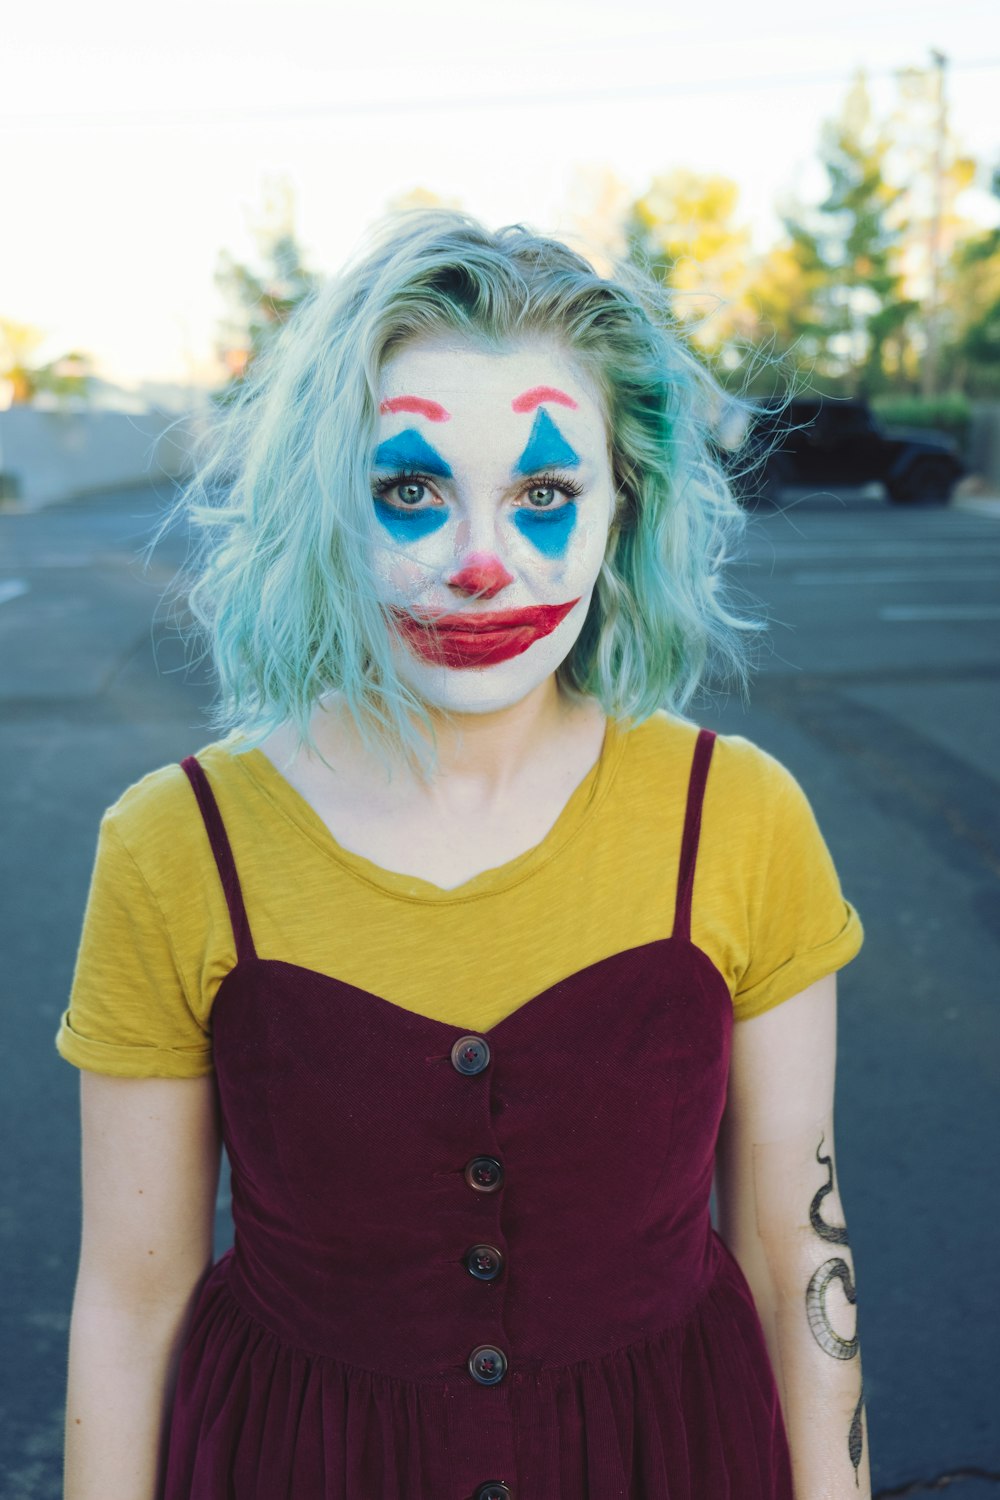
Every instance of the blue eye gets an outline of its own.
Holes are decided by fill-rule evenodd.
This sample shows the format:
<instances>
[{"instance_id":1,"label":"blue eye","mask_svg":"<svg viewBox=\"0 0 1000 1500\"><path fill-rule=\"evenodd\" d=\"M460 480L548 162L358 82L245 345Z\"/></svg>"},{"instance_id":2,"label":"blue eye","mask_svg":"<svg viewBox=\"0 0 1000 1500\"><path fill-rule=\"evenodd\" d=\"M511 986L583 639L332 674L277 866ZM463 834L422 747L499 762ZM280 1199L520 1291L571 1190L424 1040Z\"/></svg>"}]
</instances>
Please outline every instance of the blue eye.
<instances>
[{"instance_id":1,"label":"blue eye","mask_svg":"<svg viewBox=\"0 0 1000 1500\"><path fill-rule=\"evenodd\" d=\"M399 501L405 506L417 506L424 497L426 487L420 481L406 481L392 487L398 492ZM417 491L417 494L404 494L404 491Z\"/></svg>"},{"instance_id":2,"label":"blue eye","mask_svg":"<svg viewBox=\"0 0 1000 1500\"><path fill-rule=\"evenodd\" d=\"M553 506L559 494L558 488L554 485L536 485L526 492L529 497L529 504L533 510L547 510ZM550 498L538 504L530 499L539 494L547 494Z\"/></svg>"},{"instance_id":3,"label":"blue eye","mask_svg":"<svg viewBox=\"0 0 1000 1500\"><path fill-rule=\"evenodd\" d=\"M425 476L409 472L399 471L375 481L373 499L376 516L385 529L399 542L413 542L433 533L447 523L448 511L444 505L438 504ZM399 493L399 503L394 503L387 498L395 491Z\"/></svg>"}]
</instances>

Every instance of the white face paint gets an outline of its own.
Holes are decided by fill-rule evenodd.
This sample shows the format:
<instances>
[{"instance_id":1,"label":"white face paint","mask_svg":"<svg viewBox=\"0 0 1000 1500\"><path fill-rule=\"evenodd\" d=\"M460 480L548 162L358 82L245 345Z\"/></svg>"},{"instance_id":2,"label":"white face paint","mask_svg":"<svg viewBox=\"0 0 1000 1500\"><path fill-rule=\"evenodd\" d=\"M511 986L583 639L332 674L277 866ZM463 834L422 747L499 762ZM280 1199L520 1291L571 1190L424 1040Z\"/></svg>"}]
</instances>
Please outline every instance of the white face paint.
<instances>
[{"instance_id":1,"label":"white face paint","mask_svg":"<svg viewBox=\"0 0 1000 1500\"><path fill-rule=\"evenodd\" d=\"M383 369L373 491L378 521L375 562L382 601L393 606L404 634L395 654L400 675L428 704L454 712L485 713L517 703L555 672L579 637L606 549L615 502L605 423L597 392L586 374L557 345L538 337L498 354L484 352L457 336L414 341L398 352Z\"/></svg>"}]
</instances>

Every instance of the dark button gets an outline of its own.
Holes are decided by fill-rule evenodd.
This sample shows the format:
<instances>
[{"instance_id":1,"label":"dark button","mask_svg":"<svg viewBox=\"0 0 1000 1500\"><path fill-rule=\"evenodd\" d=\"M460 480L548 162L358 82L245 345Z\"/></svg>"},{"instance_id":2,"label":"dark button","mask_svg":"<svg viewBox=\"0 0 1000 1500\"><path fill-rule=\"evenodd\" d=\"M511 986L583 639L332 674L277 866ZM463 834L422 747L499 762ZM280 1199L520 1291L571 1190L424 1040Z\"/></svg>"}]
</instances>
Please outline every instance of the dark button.
<instances>
[{"instance_id":1,"label":"dark button","mask_svg":"<svg viewBox=\"0 0 1000 1500\"><path fill-rule=\"evenodd\" d=\"M474 1277L484 1280L491 1280L498 1276L503 1268L504 1258L499 1250L489 1244L476 1244L466 1252L465 1259L466 1267Z\"/></svg>"},{"instance_id":2,"label":"dark button","mask_svg":"<svg viewBox=\"0 0 1000 1500\"><path fill-rule=\"evenodd\" d=\"M514 1492L510 1485L502 1481L486 1481L476 1489L474 1500L514 1500Z\"/></svg>"},{"instance_id":3,"label":"dark button","mask_svg":"<svg viewBox=\"0 0 1000 1500\"><path fill-rule=\"evenodd\" d=\"M451 1061L457 1071L466 1075L474 1075L480 1073L488 1066L490 1059L490 1048L485 1038L467 1035L456 1040L451 1050Z\"/></svg>"},{"instance_id":4,"label":"dark button","mask_svg":"<svg viewBox=\"0 0 1000 1500\"><path fill-rule=\"evenodd\" d=\"M507 1367L507 1359L502 1351L493 1346L483 1345L474 1349L468 1358L468 1368L473 1378L482 1385L494 1385L504 1378Z\"/></svg>"},{"instance_id":5,"label":"dark button","mask_svg":"<svg viewBox=\"0 0 1000 1500\"><path fill-rule=\"evenodd\" d=\"M465 1179L469 1186L481 1192L493 1192L501 1186L503 1181L503 1167L496 1158L484 1155L471 1158L465 1168Z\"/></svg>"}]
</instances>

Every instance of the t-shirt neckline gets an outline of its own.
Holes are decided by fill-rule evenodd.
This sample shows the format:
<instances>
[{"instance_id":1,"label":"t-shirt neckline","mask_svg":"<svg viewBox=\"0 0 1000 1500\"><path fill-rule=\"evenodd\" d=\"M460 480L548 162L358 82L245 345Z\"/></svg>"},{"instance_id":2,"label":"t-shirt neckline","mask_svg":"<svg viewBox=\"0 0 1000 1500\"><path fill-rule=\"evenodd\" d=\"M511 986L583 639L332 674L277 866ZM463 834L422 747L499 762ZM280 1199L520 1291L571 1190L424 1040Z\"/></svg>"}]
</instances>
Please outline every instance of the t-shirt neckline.
<instances>
[{"instance_id":1,"label":"t-shirt neckline","mask_svg":"<svg viewBox=\"0 0 1000 1500\"><path fill-rule=\"evenodd\" d=\"M445 904L473 900L508 889L531 877L565 849L593 817L608 794L623 756L627 736L624 726L608 716L599 757L571 793L549 830L538 843L499 865L482 871L455 887L445 888L413 875L391 870L343 846L305 797L288 780L259 747L243 752L235 748L242 737L236 732L225 744L233 760L280 813L331 859L361 881L401 900Z\"/></svg>"}]
</instances>

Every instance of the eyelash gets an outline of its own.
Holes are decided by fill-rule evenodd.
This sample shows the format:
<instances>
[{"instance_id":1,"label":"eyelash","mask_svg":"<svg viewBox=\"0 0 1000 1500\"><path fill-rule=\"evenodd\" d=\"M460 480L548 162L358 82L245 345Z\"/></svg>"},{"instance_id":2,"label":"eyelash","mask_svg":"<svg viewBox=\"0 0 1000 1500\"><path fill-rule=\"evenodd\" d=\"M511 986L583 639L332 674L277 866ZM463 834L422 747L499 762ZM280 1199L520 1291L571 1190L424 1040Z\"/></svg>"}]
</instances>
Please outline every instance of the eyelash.
<instances>
[{"instance_id":1,"label":"eyelash","mask_svg":"<svg viewBox=\"0 0 1000 1500\"><path fill-rule=\"evenodd\" d=\"M400 484L418 482L433 490L433 480L428 476L419 472L401 470L392 474L384 476L376 481L373 488L374 495L380 498ZM550 474L544 474L533 478L531 484L526 484L522 493L528 490L551 488L562 493L572 499L578 497L582 492L582 485L568 478ZM530 507L530 509L544 511L551 507ZM399 507L405 510L415 510L417 507Z\"/></svg>"}]
</instances>

